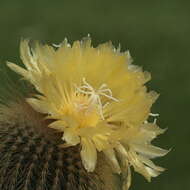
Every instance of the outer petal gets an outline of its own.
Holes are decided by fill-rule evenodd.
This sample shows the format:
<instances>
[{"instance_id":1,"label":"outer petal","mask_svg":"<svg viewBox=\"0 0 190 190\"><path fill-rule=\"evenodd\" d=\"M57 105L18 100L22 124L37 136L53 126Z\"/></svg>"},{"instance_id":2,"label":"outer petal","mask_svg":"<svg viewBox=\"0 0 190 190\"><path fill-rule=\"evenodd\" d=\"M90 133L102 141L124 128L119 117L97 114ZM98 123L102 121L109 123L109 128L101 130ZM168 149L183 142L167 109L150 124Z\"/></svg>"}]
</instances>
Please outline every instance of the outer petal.
<instances>
[{"instance_id":1,"label":"outer petal","mask_svg":"<svg viewBox=\"0 0 190 190\"><path fill-rule=\"evenodd\" d=\"M142 144L146 142L150 143L153 139L157 137L157 135L159 135L165 132L168 129L163 129L159 128L156 124L152 123L145 123L147 124L143 124L140 128L136 136L133 140L136 144L137 143Z\"/></svg>"},{"instance_id":2,"label":"outer petal","mask_svg":"<svg viewBox=\"0 0 190 190\"><path fill-rule=\"evenodd\" d=\"M25 69L13 63L8 62L7 65L10 69L11 69L25 78L25 79L30 80L30 76L28 71Z\"/></svg>"},{"instance_id":3,"label":"outer petal","mask_svg":"<svg viewBox=\"0 0 190 190\"><path fill-rule=\"evenodd\" d=\"M135 144L130 145L133 147L136 152L143 154L149 157L149 158L160 157L165 155L170 151L157 147L152 145L148 145L144 144L145 145Z\"/></svg>"},{"instance_id":4,"label":"outer petal","mask_svg":"<svg viewBox=\"0 0 190 190\"><path fill-rule=\"evenodd\" d=\"M110 161L112 164L112 166L115 172L117 173L121 173L121 169L117 159L115 153L113 149L105 149L107 150L103 150L103 151L106 156Z\"/></svg>"},{"instance_id":5,"label":"outer petal","mask_svg":"<svg viewBox=\"0 0 190 190\"><path fill-rule=\"evenodd\" d=\"M132 166L133 166L134 170L142 175L149 181L151 181L151 176L152 176L148 170L146 169L149 168L145 166L141 161L140 159L139 161L137 154L135 152L131 151L129 153L129 161Z\"/></svg>"},{"instance_id":6,"label":"outer petal","mask_svg":"<svg viewBox=\"0 0 190 190\"><path fill-rule=\"evenodd\" d=\"M97 152L95 147L91 140L90 140L86 138L81 138L81 143L82 147L81 154L82 161L85 168L88 172L90 172L94 171L96 165L97 157Z\"/></svg>"},{"instance_id":7,"label":"outer petal","mask_svg":"<svg viewBox=\"0 0 190 190\"><path fill-rule=\"evenodd\" d=\"M32 107L32 108L38 112L43 113L48 113L50 110L48 105L44 102L34 98L28 98L27 101Z\"/></svg>"},{"instance_id":8,"label":"outer petal","mask_svg":"<svg viewBox=\"0 0 190 190\"><path fill-rule=\"evenodd\" d=\"M149 159L144 156L140 155L138 155L138 157L141 161L142 162L148 166L149 167L153 169L154 170L161 172L165 170L165 169L159 166L157 166Z\"/></svg>"},{"instance_id":9,"label":"outer petal","mask_svg":"<svg viewBox=\"0 0 190 190\"><path fill-rule=\"evenodd\" d=\"M131 179L132 181L131 176L131 170L129 165L128 164L127 171L126 173L125 171L125 176L122 172L123 177L122 175L123 179L122 190L128 190L131 185Z\"/></svg>"},{"instance_id":10,"label":"outer petal","mask_svg":"<svg viewBox=\"0 0 190 190\"><path fill-rule=\"evenodd\" d=\"M62 133L65 127L65 122L61 120L58 120L54 122L47 126L54 129L55 129L59 131L62 131Z\"/></svg>"},{"instance_id":11,"label":"outer petal","mask_svg":"<svg viewBox=\"0 0 190 190\"><path fill-rule=\"evenodd\" d=\"M73 133L72 129L66 129L64 130L64 134L62 138L62 139L66 141L66 143L70 144L68 145L73 145L73 146L78 144L80 142L80 138L74 133Z\"/></svg>"}]
</instances>

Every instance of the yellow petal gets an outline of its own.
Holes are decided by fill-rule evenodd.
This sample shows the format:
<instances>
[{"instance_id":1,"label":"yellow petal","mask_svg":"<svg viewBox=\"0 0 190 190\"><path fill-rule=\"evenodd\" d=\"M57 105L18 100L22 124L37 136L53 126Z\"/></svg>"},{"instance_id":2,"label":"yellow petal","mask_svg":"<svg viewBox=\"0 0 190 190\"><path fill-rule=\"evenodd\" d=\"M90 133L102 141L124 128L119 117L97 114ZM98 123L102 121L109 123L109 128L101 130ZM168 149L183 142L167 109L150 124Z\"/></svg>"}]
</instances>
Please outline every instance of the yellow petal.
<instances>
[{"instance_id":1,"label":"yellow petal","mask_svg":"<svg viewBox=\"0 0 190 190\"><path fill-rule=\"evenodd\" d=\"M98 151L101 151L107 147L111 146L109 144L108 138L104 135L96 135L92 137L94 143Z\"/></svg>"},{"instance_id":2,"label":"yellow petal","mask_svg":"<svg viewBox=\"0 0 190 190\"><path fill-rule=\"evenodd\" d=\"M72 129L65 129L64 132L62 139L66 141L66 143L67 143L74 146L75 145L76 145L80 142L80 138L74 133L73 133Z\"/></svg>"},{"instance_id":3,"label":"yellow petal","mask_svg":"<svg viewBox=\"0 0 190 190\"><path fill-rule=\"evenodd\" d=\"M130 164L134 167L134 170L142 175L149 181L151 180L151 176L149 172L147 171L146 167L140 160L139 158L138 160L138 156L134 151L130 151L129 154L129 160Z\"/></svg>"},{"instance_id":4,"label":"yellow petal","mask_svg":"<svg viewBox=\"0 0 190 190\"><path fill-rule=\"evenodd\" d=\"M145 167L147 171L151 177L157 177L160 173L160 172L149 167Z\"/></svg>"},{"instance_id":5,"label":"yellow petal","mask_svg":"<svg viewBox=\"0 0 190 190\"><path fill-rule=\"evenodd\" d=\"M82 161L85 168L88 172L90 172L94 171L96 165L97 157L97 152L95 147L91 140L90 140L86 138L81 138L81 143L82 147L81 154Z\"/></svg>"},{"instance_id":6,"label":"yellow petal","mask_svg":"<svg viewBox=\"0 0 190 190\"><path fill-rule=\"evenodd\" d=\"M122 176L123 180L122 185L122 190L128 190L131 185L131 179L132 181L131 177L132 179L131 174L131 170L129 165L127 168L127 171L125 175L124 176L122 172Z\"/></svg>"},{"instance_id":7,"label":"yellow petal","mask_svg":"<svg viewBox=\"0 0 190 190\"><path fill-rule=\"evenodd\" d=\"M30 76L27 70L13 63L7 62L7 66L12 70L14 71L25 78L26 80L30 80L30 77L28 76Z\"/></svg>"},{"instance_id":8,"label":"yellow petal","mask_svg":"<svg viewBox=\"0 0 190 190\"><path fill-rule=\"evenodd\" d=\"M65 122L61 120L58 120L54 122L47 126L49 127L63 132L66 125L66 123Z\"/></svg>"},{"instance_id":9,"label":"yellow petal","mask_svg":"<svg viewBox=\"0 0 190 190\"><path fill-rule=\"evenodd\" d=\"M166 155L169 151L152 145L147 145L133 144L134 145L130 145L133 147L135 151L148 156L149 158L160 157Z\"/></svg>"},{"instance_id":10,"label":"yellow petal","mask_svg":"<svg viewBox=\"0 0 190 190\"><path fill-rule=\"evenodd\" d=\"M38 112L42 113L46 113L50 112L49 106L44 102L34 98L28 98L27 101L32 107L32 108Z\"/></svg>"},{"instance_id":11,"label":"yellow petal","mask_svg":"<svg viewBox=\"0 0 190 190\"><path fill-rule=\"evenodd\" d=\"M27 68L29 70L31 70L33 66L31 62L32 57L30 52L29 41L30 40L25 39L27 40L22 39L24 40L21 40L20 47L20 55L22 60L24 64Z\"/></svg>"},{"instance_id":12,"label":"yellow petal","mask_svg":"<svg viewBox=\"0 0 190 190\"><path fill-rule=\"evenodd\" d=\"M105 149L107 150L103 150L103 151L105 155L109 160L111 163L111 167L113 168L114 172L119 174L120 172L121 174L121 169L117 159L115 153L113 149Z\"/></svg>"},{"instance_id":13,"label":"yellow petal","mask_svg":"<svg viewBox=\"0 0 190 190\"><path fill-rule=\"evenodd\" d=\"M149 159L144 156L140 155L138 155L138 157L141 161L142 162L148 166L148 167L152 167L151 168L160 172L164 171L165 169L159 166L157 166Z\"/></svg>"}]
</instances>

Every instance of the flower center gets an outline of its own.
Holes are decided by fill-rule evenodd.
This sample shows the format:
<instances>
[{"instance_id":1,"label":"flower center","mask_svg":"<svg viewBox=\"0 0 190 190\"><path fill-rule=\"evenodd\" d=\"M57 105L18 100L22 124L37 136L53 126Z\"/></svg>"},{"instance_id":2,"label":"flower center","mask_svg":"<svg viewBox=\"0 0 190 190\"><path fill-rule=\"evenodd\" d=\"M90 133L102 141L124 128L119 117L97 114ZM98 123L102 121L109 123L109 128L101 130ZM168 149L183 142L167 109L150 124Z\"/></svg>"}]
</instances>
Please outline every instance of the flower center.
<instances>
[{"instance_id":1,"label":"flower center","mask_svg":"<svg viewBox=\"0 0 190 190\"><path fill-rule=\"evenodd\" d=\"M106 84L102 84L96 91L83 77L82 82L84 83L80 86L75 85L75 89L72 93L69 100L61 111L63 115L67 115L73 118L77 123L79 128L88 127L95 127L100 120L105 120L103 112L104 107L108 105L110 100L114 101L118 101L117 99L112 96L112 92L109 88L108 89ZM102 103L102 96L107 100Z\"/></svg>"}]
</instances>

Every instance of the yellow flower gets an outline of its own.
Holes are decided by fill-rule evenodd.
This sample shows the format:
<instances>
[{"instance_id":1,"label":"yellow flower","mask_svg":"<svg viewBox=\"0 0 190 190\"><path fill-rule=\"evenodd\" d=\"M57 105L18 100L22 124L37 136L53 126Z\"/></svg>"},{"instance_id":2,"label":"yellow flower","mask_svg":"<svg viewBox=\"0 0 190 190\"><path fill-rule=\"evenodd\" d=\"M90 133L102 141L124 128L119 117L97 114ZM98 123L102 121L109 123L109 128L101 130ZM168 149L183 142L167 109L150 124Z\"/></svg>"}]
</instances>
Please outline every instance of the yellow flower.
<instances>
[{"instance_id":1,"label":"yellow flower","mask_svg":"<svg viewBox=\"0 0 190 190\"><path fill-rule=\"evenodd\" d=\"M32 83L38 92L34 97L26 100L37 112L47 114L47 118L56 120L48 126L62 133L63 133L64 146L73 146L79 144L81 145L81 157L85 168L90 172L94 171L97 159L97 152L103 152L109 160L114 171L127 177L122 189L127 189L130 185L130 167L133 166L135 171L139 172L149 180L153 177L157 176L164 169L155 165L150 159L151 158L165 155L168 151L151 145L151 141L158 135L165 132L157 126L155 122L148 122L149 117L154 116L150 111L151 107L158 95L152 91L148 93L145 84L150 78L150 74L146 72L131 63L131 58L128 52L121 53L119 49L116 49L109 43L102 44L95 48L91 46L91 42L90 38L86 38L81 41L75 41L72 46L66 40L57 47L43 45L37 42L30 49L28 40L21 41L21 58L26 68L22 68L12 63L8 63L9 67L21 75L27 80Z\"/></svg>"}]
</instances>

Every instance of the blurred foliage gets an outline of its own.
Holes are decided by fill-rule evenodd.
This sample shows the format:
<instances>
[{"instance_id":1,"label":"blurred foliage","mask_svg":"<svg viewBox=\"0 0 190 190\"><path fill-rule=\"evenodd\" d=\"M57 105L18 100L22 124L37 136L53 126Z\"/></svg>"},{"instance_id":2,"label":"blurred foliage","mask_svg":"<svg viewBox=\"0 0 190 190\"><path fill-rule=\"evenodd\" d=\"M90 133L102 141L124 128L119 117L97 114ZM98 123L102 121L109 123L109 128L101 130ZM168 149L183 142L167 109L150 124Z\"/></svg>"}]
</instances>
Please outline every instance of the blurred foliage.
<instances>
[{"instance_id":1,"label":"blurred foliage","mask_svg":"<svg viewBox=\"0 0 190 190\"><path fill-rule=\"evenodd\" d=\"M123 50L129 49L134 60L134 63L140 65L145 69L152 73L152 80L148 84L150 88L155 90L161 94L159 99L153 107L153 112L161 114L158 122L162 128L168 127L168 131L155 142L165 148L172 148L171 152L163 158L157 160L157 162L169 169L157 178L152 180L150 184L137 174L134 174L132 189L149 190L147 189L162 190L169 190L190 189L190 153L189 149L190 141L190 128L188 119L190 103L190 64L188 63L190 59L190 55L189 51L190 47L190 24L189 20L190 16L190 2L183 0L145 0L141 1L137 0L70 0L66 1L62 0L58 1L46 0L0 0L0 58L1 62L9 61L20 63L19 52L19 42L21 37L26 37L40 40L50 43L59 43L66 37L71 41L80 39L90 33L93 40L93 45L110 40L111 40L116 47L120 42Z\"/></svg>"}]
</instances>

